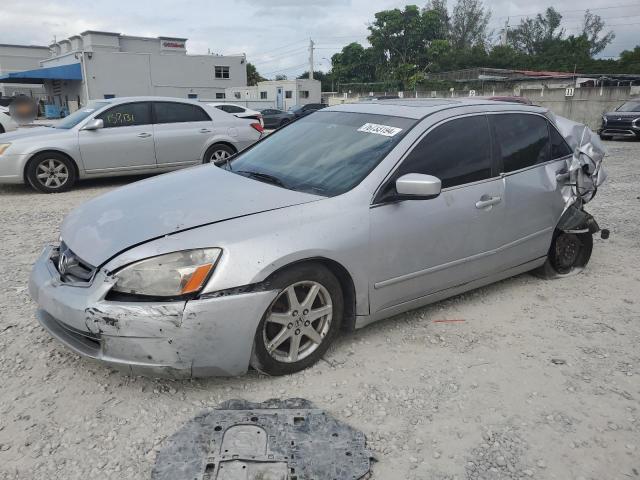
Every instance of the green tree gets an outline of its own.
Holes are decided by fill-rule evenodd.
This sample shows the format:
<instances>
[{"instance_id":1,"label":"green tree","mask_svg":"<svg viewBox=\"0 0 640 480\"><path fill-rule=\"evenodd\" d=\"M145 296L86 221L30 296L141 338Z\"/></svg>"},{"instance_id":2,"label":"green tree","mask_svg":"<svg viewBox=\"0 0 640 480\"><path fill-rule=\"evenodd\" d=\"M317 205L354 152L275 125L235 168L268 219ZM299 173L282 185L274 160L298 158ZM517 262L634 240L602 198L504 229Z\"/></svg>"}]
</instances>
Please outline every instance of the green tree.
<instances>
[{"instance_id":1,"label":"green tree","mask_svg":"<svg viewBox=\"0 0 640 480\"><path fill-rule=\"evenodd\" d=\"M314 79L321 82L321 90L324 92L334 91L331 89L335 88L335 83L332 72L326 72L318 71L314 70ZM299 79L308 79L309 73L307 70L297 77Z\"/></svg>"},{"instance_id":2,"label":"green tree","mask_svg":"<svg viewBox=\"0 0 640 480\"><path fill-rule=\"evenodd\" d=\"M590 55L593 56L599 53L609 45L615 37L614 32L610 31L603 35L602 34L605 27L604 22L600 16L594 14L587 9L584 16L582 34L588 41L590 45Z\"/></svg>"},{"instance_id":3,"label":"green tree","mask_svg":"<svg viewBox=\"0 0 640 480\"><path fill-rule=\"evenodd\" d=\"M531 55L535 55L541 53L542 46L551 42L561 40L564 35L564 29L561 28L562 15L552 7L548 7L543 15L539 14L532 18L526 18L520 21L519 26L508 32L508 39L510 44L518 51Z\"/></svg>"},{"instance_id":4,"label":"green tree","mask_svg":"<svg viewBox=\"0 0 640 480\"><path fill-rule=\"evenodd\" d=\"M480 45L484 46L487 42L487 28L491 13L490 11L486 10L481 0L458 0L453 9L453 14L451 19L450 36L452 46L457 49L468 49L474 46Z\"/></svg>"},{"instance_id":5,"label":"green tree","mask_svg":"<svg viewBox=\"0 0 640 480\"><path fill-rule=\"evenodd\" d=\"M247 75L247 86L255 86L259 82L267 80L259 74L255 66L247 61L246 67Z\"/></svg>"},{"instance_id":6,"label":"green tree","mask_svg":"<svg viewBox=\"0 0 640 480\"><path fill-rule=\"evenodd\" d=\"M373 56L380 61L377 71L379 76L398 81L403 88L409 85L409 79L426 67L429 62L428 49L432 41L437 39L442 29L442 12L437 12L433 10L420 9L414 5L407 5L403 10L397 9L387 10L376 13L374 22L368 27L370 32L368 39L372 46Z\"/></svg>"}]
</instances>

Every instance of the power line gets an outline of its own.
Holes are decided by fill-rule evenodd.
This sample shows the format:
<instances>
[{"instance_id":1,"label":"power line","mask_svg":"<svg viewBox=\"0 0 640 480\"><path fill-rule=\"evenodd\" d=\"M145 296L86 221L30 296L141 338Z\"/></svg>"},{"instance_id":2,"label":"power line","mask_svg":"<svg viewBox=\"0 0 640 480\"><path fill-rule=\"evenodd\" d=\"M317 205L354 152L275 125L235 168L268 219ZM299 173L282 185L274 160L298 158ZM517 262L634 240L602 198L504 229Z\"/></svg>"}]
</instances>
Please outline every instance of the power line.
<instances>
[{"instance_id":1,"label":"power line","mask_svg":"<svg viewBox=\"0 0 640 480\"><path fill-rule=\"evenodd\" d=\"M308 62L306 62L301 64L293 66L285 67L284 67L280 69L269 72L263 73L263 75L267 75L275 73L280 73L291 70L298 69L302 67L308 66Z\"/></svg>"},{"instance_id":2,"label":"power line","mask_svg":"<svg viewBox=\"0 0 640 480\"><path fill-rule=\"evenodd\" d=\"M276 60L287 57L288 56L295 53L300 53L308 47L298 47L298 48L285 52L283 52L279 54L268 60L266 60L254 63L253 64L257 66L258 65L262 65L266 64L271 63Z\"/></svg>"},{"instance_id":3,"label":"power line","mask_svg":"<svg viewBox=\"0 0 640 480\"><path fill-rule=\"evenodd\" d=\"M612 9L619 8L636 7L640 6L637 2L636 4L629 4L612 6L591 8L578 9L570 10L556 11L559 13L584 12L587 10L591 11L598 10ZM523 14L513 15L509 15L498 17L494 17L497 18L522 17L526 17L537 16L540 12L535 12L537 13Z\"/></svg>"}]
</instances>

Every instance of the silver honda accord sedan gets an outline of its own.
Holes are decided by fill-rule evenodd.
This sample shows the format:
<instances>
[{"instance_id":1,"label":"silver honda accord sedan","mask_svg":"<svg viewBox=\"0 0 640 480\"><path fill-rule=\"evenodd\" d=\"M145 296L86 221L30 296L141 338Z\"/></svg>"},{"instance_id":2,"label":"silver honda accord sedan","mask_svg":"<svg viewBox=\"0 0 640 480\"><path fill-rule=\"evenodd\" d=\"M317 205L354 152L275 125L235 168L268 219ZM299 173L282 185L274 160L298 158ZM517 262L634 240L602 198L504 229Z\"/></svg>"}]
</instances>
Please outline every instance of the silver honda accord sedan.
<instances>
[{"instance_id":1,"label":"silver honda accord sedan","mask_svg":"<svg viewBox=\"0 0 640 480\"><path fill-rule=\"evenodd\" d=\"M291 374L317 362L341 331L357 329L375 321L533 269L547 277L565 277L585 267L592 251L592 234L600 229L583 207L604 179L599 143L576 143L591 136L575 133L581 126L567 121L561 133L561 124L543 108L489 101L454 100L412 101L396 100L334 106L312 114L281 129L221 165L203 165L140 181L93 199L71 212L62 224L60 243L47 246L33 267L29 292L38 305L37 318L47 331L73 351L132 374L180 377L240 375L250 367L271 375Z\"/></svg>"},{"instance_id":2,"label":"silver honda accord sedan","mask_svg":"<svg viewBox=\"0 0 640 480\"><path fill-rule=\"evenodd\" d=\"M238 118L208 105L185 99L161 97L126 97L94 101L70 115L52 127L31 127L0 135L0 183L26 183L45 194L67 191L80 179L120 175L160 173L210 161L222 161L256 142L262 135L263 129L260 122Z\"/></svg>"}]
</instances>

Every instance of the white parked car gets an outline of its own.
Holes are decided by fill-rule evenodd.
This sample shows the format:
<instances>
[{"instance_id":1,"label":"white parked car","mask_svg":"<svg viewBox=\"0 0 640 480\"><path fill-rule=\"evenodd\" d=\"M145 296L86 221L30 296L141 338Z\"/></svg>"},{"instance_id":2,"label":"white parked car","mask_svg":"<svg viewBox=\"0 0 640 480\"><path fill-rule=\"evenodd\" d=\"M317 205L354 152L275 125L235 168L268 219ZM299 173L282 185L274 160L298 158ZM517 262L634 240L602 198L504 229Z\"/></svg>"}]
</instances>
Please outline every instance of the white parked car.
<instances>
[{"instance_id":1,"label":"white parked car","mask_svg":"<svg viewBox=\"0 0 640 480\"><path fill-rule=\"evenodd\" d=\"M264 128L264 123L262 114L258 111L247 108L236 104L226 103L207 103L207 105L214 107L226 112L234 115L239 118L254 119L259 121Z\"/></svg>"},{"instance_id":2,"label":"white parked car","mask_svg":"<svg viewBox=\"0 0 640 480\"><path fill-rule=\"evenodd\" d=\"M19 125L9 116L9 110L5 107L0 107L0 134L15 131Z\"/></svg>"}]
</instances>

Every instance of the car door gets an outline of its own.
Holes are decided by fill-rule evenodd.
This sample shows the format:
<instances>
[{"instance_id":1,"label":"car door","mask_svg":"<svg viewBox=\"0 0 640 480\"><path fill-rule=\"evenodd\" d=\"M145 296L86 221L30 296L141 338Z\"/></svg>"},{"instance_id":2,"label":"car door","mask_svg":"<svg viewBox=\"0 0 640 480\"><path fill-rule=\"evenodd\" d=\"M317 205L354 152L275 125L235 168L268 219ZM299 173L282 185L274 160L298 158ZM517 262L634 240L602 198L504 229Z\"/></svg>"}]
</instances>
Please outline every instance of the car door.
<instances>
[{"instance_id":1,"label":"car door","mask_svg":"<svg viewBox=\"0 0 640 480\"><path fill-rule=\"evenodd\" d=\"M213 135L213 123L208 113L200 106L188 103L174 102L153 102L154 122L154 135L157 163L160 168L202 163L202 155L209 138Z\"/></svg>"},{"instance_id":2,"label":"car door","mask_svg":"<svg viewBox=\"0 0 640 480\"><path fill-rule=\"evenodd\" d=\"M504 268L516 266L547 255L555 226L564 208L564 202L560 190L562 184L556 181L556 174L566 168L565 159L573 154L564 139L542 114L520 112L522 113L496 113L489 116L496 140L498 167L505 184L505 214L504 227L500 230L502 250L499 259Z\"/></svg>"},{"instance_id":3,"label":"car door","mask_svg":"<svg viewBox=\"0 0 640 480\"><path fill-rule=\"evenodd\" d=\"M492 269L492 252L497 246L498 238L496 231L503 227L503 183L497 173L492 152L492 143L487 117L483 114L454 118L441 123L427 133L407 155L378 194L370 210L370 281L370 302L372 314L435 292L459 285L487 275ZM395 179L410 173L430 174L441 179L442 191L438 197L426 200L385 201L386 191L395 191Z\"/></svg>"},{"instance_id":4,"label":"car door","mask_svg":"<svg viewBox=\"0 0 640 480\"><path fill-rule=\"evenodd\" d=\"M95 130L80 130L78 134L79 146L85 170L89 173L112 170L151 168L156 168L155 151L150 106L150 102L132 102L116 105L98 114L94 118L103 120L103 127Z\"/></svg>"}]
</instances>

